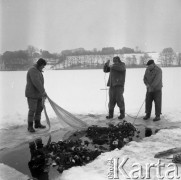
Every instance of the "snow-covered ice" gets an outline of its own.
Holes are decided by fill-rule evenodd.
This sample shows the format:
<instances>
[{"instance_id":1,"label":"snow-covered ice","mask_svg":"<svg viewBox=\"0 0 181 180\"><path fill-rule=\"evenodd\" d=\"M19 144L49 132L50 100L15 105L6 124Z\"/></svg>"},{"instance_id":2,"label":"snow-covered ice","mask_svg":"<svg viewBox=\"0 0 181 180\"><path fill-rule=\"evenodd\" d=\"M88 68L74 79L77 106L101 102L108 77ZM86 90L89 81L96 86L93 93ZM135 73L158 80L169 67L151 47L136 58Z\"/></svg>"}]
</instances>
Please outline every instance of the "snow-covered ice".
<instances>
[{"instance_id":1,"label":"snow-covered ice","mask_svg":"<svg viewBox=\"0 0 181 180\"><path fill-rule=\"evenodd\" d=\"M134 124L143 124L147 126L156 126L162 129L157 134L147 138L140 142L132 142L120 150L116 150L102 154L92 162L83 167L74 167L63 172L60 178L66 180L75 178L80 180L85 179L104 180L108 179L108 168L107 160L114 157L119 157L120 159L124 157L130 157L124 168L128 171L133 163L140 163L144 168L146 163L155 163L159 160L154 158L154 156L157 152L180 146L181 142L181 133L180 129L181 125L181 111L180 107L181 103L181 82L179 79L181 76L181 67L178 68L162 68L163 72L163 82L162 121L153 123L150 119L147 123L142 120L136 120ZM108 74L104 74L102 70L80 70L50 71L48 70L44 72L46 90L49 97L62 107L86 122L90 124L97 124L104 123L107 110L108 97L106 89ZM26 80L26 71L15 72L0 72L0 80L1 84L0 93L0 143L1 149L8 147L12 147L16 146L22 141L34 138L26 132L27 114L28 109L26 99L24 96L24 92ZM125 92L124 94L127 114L135 117L144 101L146 89L143 83L144 68L140 69L127 69L126 77ZM1 179L11 179L11 175L15 170L5 165L1 164L0 169L4 174L0 173ZM55 114L47 102L46 103L47 111L51 121L53 131L57 128L59 123L56 119ZM157 179L154 169L151 173L151 179ZM144 105L139 113L139 117L144 116ZM168 164L172 160L163 159L162 161ZM115 115L118 115L118 108L116 107ZM127 116L126 118L130 121L134 120ZM179 173L181 177L181 169L179 165ZM153 107L152 117L154 117L154 109ZM122 175L119 179L125 179ZM43 115L42 120L46 119ZM4 178L6 174L8 177Z\"/></svg>"}]
</instances>

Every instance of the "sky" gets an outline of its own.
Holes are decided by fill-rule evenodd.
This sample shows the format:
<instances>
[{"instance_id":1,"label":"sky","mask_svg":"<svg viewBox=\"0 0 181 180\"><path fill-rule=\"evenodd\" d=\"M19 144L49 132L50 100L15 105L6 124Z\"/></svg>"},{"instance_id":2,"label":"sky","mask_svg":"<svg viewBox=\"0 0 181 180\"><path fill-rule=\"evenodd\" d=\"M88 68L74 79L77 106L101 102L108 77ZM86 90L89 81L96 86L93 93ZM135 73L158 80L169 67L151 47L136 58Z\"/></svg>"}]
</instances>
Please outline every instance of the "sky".
<instances>
[{"instance_id":1,"label":"sky","mask_svg":"<svg viewBox=\"0 0 181 180\"><path fill-rule=\"evenodd\" d=\"M25 50L29 44L39 49L46 50L52 53L59 53L63 50L68 49L85 48L87 51L96 48L100 50L104 47L113 47L116 49L120 49L123 47L129 47L134 49L137 47L141 50L149 52L154 51L159 52L168 47L172 47L176 52L181 52L181 11L180 13L181 4L181 0L0 0L0 55L6 51Z\"/></svg>"}]
</instances>

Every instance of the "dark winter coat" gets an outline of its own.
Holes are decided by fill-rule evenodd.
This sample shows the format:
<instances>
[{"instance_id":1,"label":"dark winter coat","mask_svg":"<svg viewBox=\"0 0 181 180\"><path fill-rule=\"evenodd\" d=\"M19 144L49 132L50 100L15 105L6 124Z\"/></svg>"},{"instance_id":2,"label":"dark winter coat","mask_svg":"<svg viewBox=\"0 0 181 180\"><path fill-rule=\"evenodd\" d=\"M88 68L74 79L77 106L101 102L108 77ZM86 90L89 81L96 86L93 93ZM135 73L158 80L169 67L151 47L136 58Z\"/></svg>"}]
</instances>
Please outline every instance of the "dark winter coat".
<instances>
[{"instance_id":1,"label":"dark winter coat","mask_svg":"<svg viewBox=\"0 0 181 180\"><path fill-rule=\"evenodd\" d=\"M113 87L116 86L120 86L124 87L125 81L126 72L125 63L121 62L117 64L114 64L110 66L106 63L105 63L103 71L107 73L108 72L110 72L108 81L107 86Z\"/></svg>"},{"instance_id":2,"label":"dark winter coat","mask_svg":"<svg viewBox=\"0 0 181 180\"><path fill-rule=\"evenodd\" d=\"M149 68L146 69L143 81L144 81L145 85L149 85L149 87L151 91L152 92L156 91L161 90L163 85L162 84L162 72L161 68L156 65L155 65L153 69L151 70L147 69Z\"/></svg>"},{"instance_id":3,"label":"dark winter coat","mask_svg":"<svg viewBox=\"0 0 181 180\"><path fill-rule=\"evenodd\" d=\"M25 92L25 96L29 98L41 98L43 97L43 93L45 93L44 84L44 80L42 72L38 69L36 65L32 67L28 70L27 75L27 82Z\"/></svg>"}]
</instances>

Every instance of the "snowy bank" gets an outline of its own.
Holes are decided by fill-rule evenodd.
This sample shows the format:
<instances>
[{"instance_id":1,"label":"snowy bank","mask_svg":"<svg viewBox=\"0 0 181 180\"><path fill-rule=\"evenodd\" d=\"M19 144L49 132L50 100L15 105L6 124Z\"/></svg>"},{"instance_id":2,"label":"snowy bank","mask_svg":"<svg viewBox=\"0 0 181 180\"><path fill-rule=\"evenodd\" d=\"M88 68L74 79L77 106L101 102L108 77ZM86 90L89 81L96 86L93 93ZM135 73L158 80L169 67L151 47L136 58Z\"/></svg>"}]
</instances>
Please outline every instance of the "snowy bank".
<instances>
[{"instance_id":1,"label":"snowy bank","mask_svg":"<svg viewBox=\"0 0 181 180\"><path fill-rule=\"evenodd\" d=\"M17 180L27 180L28 178L28 176L23 174L12 168L6 165L1 163L0 166L0 180L14 180L12 179Z\"/></svg>"}]
</instances>

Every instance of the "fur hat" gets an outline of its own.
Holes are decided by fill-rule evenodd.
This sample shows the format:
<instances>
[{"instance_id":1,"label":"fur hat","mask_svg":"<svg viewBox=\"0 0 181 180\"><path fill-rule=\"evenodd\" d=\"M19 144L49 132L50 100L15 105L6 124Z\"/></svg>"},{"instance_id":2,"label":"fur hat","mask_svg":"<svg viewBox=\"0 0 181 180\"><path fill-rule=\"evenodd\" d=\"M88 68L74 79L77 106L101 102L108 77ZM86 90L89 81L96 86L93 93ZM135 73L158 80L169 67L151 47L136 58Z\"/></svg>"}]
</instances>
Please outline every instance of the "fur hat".
<instances>
[{"instance_id":1,"label":"fur hat","mask_svg":"<svg viewBox=\"0 0 181 180\"><path fill-rule=\"evenodd\" d=\"M147 66L152 65L150 64L154 64L154 60L150 59L152 60L150 60L147 62Z\"/></svg>"},{"instance_id":2,"label":"fur hat","mask_svg":"<svg viewBox=\"0 0 181 180\"><path fill-rule=\"evenodd\" d=\"M40 66L42 65L46 65L48 63L42 58L38 59L38 61L36 62L37 66L41 67Z\"/></svg>"},{"instance_id":3,"label":"fur hat","mask_svg":"<svg viewBox=\"0 0 181 180\"><path fill-rule=\"evenodd\" d=\"M113 56L113 62L117 62L116 61L120 63L121 63L120 57L119 56L115 56L114 58Z\"/></svg>"}]
</instances>

